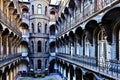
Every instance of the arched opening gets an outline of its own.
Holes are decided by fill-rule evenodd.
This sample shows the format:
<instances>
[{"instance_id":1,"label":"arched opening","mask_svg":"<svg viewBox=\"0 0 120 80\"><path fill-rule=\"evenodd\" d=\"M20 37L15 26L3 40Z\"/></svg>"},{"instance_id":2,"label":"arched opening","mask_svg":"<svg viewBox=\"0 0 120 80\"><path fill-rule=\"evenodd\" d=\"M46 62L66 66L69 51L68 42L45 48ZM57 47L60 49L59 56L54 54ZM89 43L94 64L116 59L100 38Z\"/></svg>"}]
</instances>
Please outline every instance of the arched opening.
<instances>
[{"instance_id":1,"label":"arched opening","mask_svg":"<svg viewBox=\"0 0 120 80\"><path fill-rule=\"evenodd\" d=\"M50 52L55 52L55 41L54 41L50 43Z\"/></svg>"},{"instance_id":2,"label":"arched opening","mask_svg":"<svg viewBox=\"0 0 120 80\"><path fill-rule=\"evenodd\" d=\"M56 26L55 25L51 25L50 28L50 35L55 35L55 30Z\"/></svg>"},{"instance_id":3,"label":"arched opening","mask_svg":"<svg viewBox=\"0 0 120 80\"><path fill-rule=\"evenodd\" d=\"M45 35L47 32L47 24L45 24Z\"/></svg>"},{"instance_id":4,"label":"arched opening","mask_svg":"<svg viewBox=\"0 0 120 80\"><path fill-rule=\"evenodd\" d=\"M31 29L32 33L34 33L34 24L32 22L31 27L32 31Z\"/></svg>"},{"instance_id":5,"label":"arched opening","mask_svg":"<svg viewBox=\"0 0 120 80\"><path fill-rule=\"evenodd\" d=\"M74 69L72 65L69 66L70 70L70 80L73 80L74 73Z\"/></svg>"},{"instance_id":6,"label":"arched opening","mask_svg":"<svg viewBox=\"0 0 120 80\"><path fill-rule=\"evenodd\" d=\"M29 8L25 5L23 5L22 8L22 18L27 18L28 20L29 16Z\"/></svg>"},{"instance_id":7,"label":"arched opening","mask_svg":"<svg viewBox=\"0 0 120 80\"><path fill-rule=\"evenodd\" d=\"M106 57L104 56L106 56L106 52L105 41L105 33L104 32L100 30L97 37L98 41L97 39L98 43L97 42L98 46L98 58L99 64L101 67L104 62Z\"/></svg>"},{"instance_id":8,"label":"arched opening","mask_svg":"<svg viewBox=\"0 0 120 80\"><path fill-rule=\"evenodd\" d=\"M37 64L38 62L38 69L41 69L42 64L40 59L39 61L38 59Z\"/></svg>"},{"instance_id":9,"label":"arched opening","mask_svg":"<svg viewBox=\"0 0 120 80\"><path fill-rule=\"evenodd\" d=\"M45 8L45 15L47 15L47 5Z\"/></svg>"},{"instance_id":10,"label":"arched opening","mask_svg":"<svg viewBox=\"0 0 120 80\"><path fill-rule=\"evenodd\" d=\"M32 14L34 14L34 5L32 5Z\"/></svg>"},{"instance_id":11,"label":"arched opening","mask_svg":"<svg viewBox=\"0 0 120 80\"><path fill-rule=\"evenodd\" d=\"M29 51L28 44L26 41L22 41L21 44L21 50L22 56L27 56Z\"/></svg>"},{"instance_id":12,"label":"arched opening","mask_svg":"<svg viewBox=\"0 0 120 80\"><path fill-rule=\"evenodd\" d=\"M41 31L42 24L39 22L38 25L38 33L42 32Z\"/></svg>"},{"instance_id":13,"label":"arched opening","mask_svg":"<svg viewBox=\"0 0 120 80\"><path fill-rule=\"evenodd\" d=\"M42 14L42 5L40 4L39 3L37 9L38 7L37 11L38 9L38 14Z\"/></svg>"},{"instance_id":14,"label":"arched opening","mask_svg":"<svg viewBox=\"0 0 120 80\"><path fill-rule=\"evenodd\" d=\"M37 48L38 52L41 52L41 48L42 44L41 46L41 41L38 41L37 45L38 47Z\"/></svg>"},{"instance_id":15,"label":"arched opening","mask_svg":"<svg viewBox=\"0 0 120 80\"><path fill-rule=\"evenodd\" d=\"M32 40L31 44L31 48L32 46L31 52L34 53L34 42Z\"/></svg>"},{"instance_id":16,"label":"arched opening","mask_svg":"<svg viewBox=\"0 0 120 80\"><path fill-rule=\"evenodd\" d=\"M83 74L81 69L77 67L75 71L76 73L76 80L82 80L83 78Z\"/></svg>"},{"instance_id":17,"label":"arched opening","mask_svg":"<svg viewBox=\"0 0 120 80\"><path fill-rule=\"evenodd\" d=\"M95 74L91 73L88 72L83 76L84 80L97 80L94 75Z\"/></svg>"},{"instance_id":18,"label":"arched opening","mask_svg":"<svg viewBox=\"0 0 120 80\"><path fill-rule=\"evenodd\" d=\"M49 72L52 73L54 72L55 60L54 58L52 61L50 61L49 65L50 63L49 68Z\"/></svg>"},{"instance_id":19,"label":"arched opening","mask_svg":"<svg viewBox=\"0 0 120 80\"><path fill-rule=\"evenodd\" d=\"M89 41L85 35L85 45L84 49L85 47L85 52L84 56L87 57L91 56L90 55L90 45Z\"/></svg>"}]
</instances>

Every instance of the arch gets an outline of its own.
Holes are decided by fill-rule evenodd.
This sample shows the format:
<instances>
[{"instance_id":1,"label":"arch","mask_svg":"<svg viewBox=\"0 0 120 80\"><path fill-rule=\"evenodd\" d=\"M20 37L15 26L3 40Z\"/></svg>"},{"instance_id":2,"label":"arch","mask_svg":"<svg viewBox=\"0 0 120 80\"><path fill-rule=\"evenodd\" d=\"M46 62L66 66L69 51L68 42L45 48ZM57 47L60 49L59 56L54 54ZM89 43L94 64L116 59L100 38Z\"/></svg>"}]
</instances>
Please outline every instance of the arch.
<instances>
[{"instance_id":1,"label":"arch","mask_svg":"<svg viewBox=\"0 0 120 80\"><path fill-rule=\"evenodd\" d=\"M34 5L32 5L32 14L34 14Z\"/></svg>"},{"instance_id":2,"label":"arch","mask_svg":"<svg viewBox=\"0 0 120 80\"><path fill-rule=\"evenodd\" d=\"M86 72L83 76L84 80L99 80L104 79L100 76L97 75L97 74L87 71L89 72Z\"/></svg>"},{"instance_id":3,"label":"arch","mask_svg":"<svg viewBox=\"0 0 120 80\"><path fill-rule=\"evenodd\" d=\"M55 15L56 11L57 12L55 8L51 8L50 11L50 12L51 15Z\"/></svg>"},{"instance_id":4,"label":"arch","mask_svg":"<svg viewBox=\"0 0 120 80\"><path fill-rule=\"evenodd\" d=\"M47 24L45 24L45 33L47 33Z\"/></svg>"},{"instance_id":5,"label":"arch","mask_svg":"<svg viewBox=\"0 0 120 80\"><path fill-rule=\"evenodd\" d=\"M56 25L54 24L50 26L50 35L55 35L55 33Z\"/></svg>"},{"instance_id":6,"label":"arch","mask_svg":"<svg viewBox=\"0 0 120 80\"><path fill-rule=\"evenodd\" d=\"M48 9L46 5L45 10L45 15L47 15L47 11Z\"/></svg>"},{"instance_id":7,"label":"arch","mask_svg":"<svg viewBox=\"0 0 120 80\"><path fill-rule=\"evenodd\" d=\"M65 16L64 13L61 13L61 17L64 21L65 20Z\"/></svg>"},{"instance_id":8,"label":"arch","mask_svg":"<svg viewBox=\"0 0 120 80\"><path fill-rule=\"evenodd\" d=\"M85 26L86 35L90 43L93 44L93 32L95 29L95 28L99 26L96 20L90 20Z\"/></svg>"},{"instance_id":9,"label":"arch","mask_svg":"<svg viewBox=\"0 0 120 80\"><path fill-rule=\"evenodd\" d=\"M21 48L22 56L25 55L27 55L29 51L28 43L26 41L22 41L21 44Z\"/></svg>"},{"instance_id":10,"label":"arch","mask_svg":"<svg viewBox=\"0 0 120 80\"><path fill-rule=\"evenodd\" d=\"M38 14L42 14L42 5L40 4L38 4L37 8Z\"/></svg>"},{"instance_id":11,"label":"arch","mask_svg":"<svg viewBox=\"0 0 120 80\"><path fill-rule=\"evenodd\" d=\"M10 30L9 32L8 28L5 28L5 29L2 34L2 35L6 35L9 34Z\"/></svg>"},{"instance_id":12,"label":"arch","mask_svg":"<svg viewBox=\"0 0 120 80\"><path fill-rule=\"evenodd\" d=\"M75 36L75 35L72 30L71 32L70 30L69 34L69 38L70 40L73 44L74 46Z\"/></svg>"},{"instance_id":13,"label":"arch","mask_svg":"<svg viewBox=\"0 0 120 80\"><path fill-rule=\"evenodd\" d=\"M9 66L6 66L3 73L2 78L2 79L7 80L6 72L9 72L10 71Z\"/></svg>"},{"instance_id":14,"label":"arch","mask_svg":"<svg viewBox=\"0 0 120 80\"><path fill-rule=\"evenodd\" d=\"M36 62L38 63L38 69L41 69L42 65L42 63L40 59Z\"/></svg>"},{"instance_id":15,"label":"arch","mask_svg":"<svg viewBox=\"0 0 120 80\"><path fill-rule=\"evenodd\" d=\"M75 4L74 0L70 0L69 5L68 3L69 7L70 8L74 9L75 8Z\"/></svg>"},{"instance_id":16,"label":"arch","mask_svg":"<svg viewBox=\"0 0 120 80\"><path fill-rule=\"evenodd\" d=\"M11 0L8 6L10 8L14 8L14 2L12 1Z\"/></svg>"},{"instance_id":17,"label":"arch","mask_svg":"<svg viewBox=\"0 0 120 80\"><path fill-rule=\"evenodd\" d=\"M104 28L107 36L107 40L111 46L112 40L112 35L114 26L112 25L115 25L117 21L118 19L119 21L120 15L120 7L116 7L112 9L107 12L102 18L102 25ZM112 15L112 16L111 17L111 15Z\"/></svg>"},{"instance_id":18,"label":"arch","mask_svg":"<svg viewBox=\"0 0 120 80\"><path fill-rule=\"evenodd\" d=\"M62 22L62 21L60 17L58 17L58 20L61 24Z\"/></svg>"},{"instance_id":19,"label":"arch","mask_svg":"<svg viewBox=\"0 0 120 80\"><path fill-rule=\"evenodd\" d=\"M82 77L83 74L81 69L77 67L76 66L75 72L76 76L76 80L82 80L83 76Z\"/></svg>"},{"instance_id":20,"label":"arch","mask_svg":"<svg viewBox=\"0 0 120 80\"><path fill-rule=\"evenodd\" d=\"M41 29L42 25L41 22L38 22L37 27L38 25L38 33L42 32L41 31Z\"/></svg>"},{"instance_id":21,"label":"arch","mask_svg":"<svg viewBox=\"0 0 120 80\"><path fill-rule=\"evenodd\" d=\"M113 36L112 39L113 37L113 42L115 45L115 59L120 60L120 19L118 19L120 18L116 19L115 25L113 25Z\"/></svg>"},{"instance_id":22,"label":"arch","mask_svg":"<svg viewBox=\"0 0 120 80\"><path fill-rule=\"evenodd\" d=\"M29 9L26 5L22 5L22 13L28 13L29 11Z\"/></svg>"},{"instance_id":23,"label":"arch","mask_svg":"<svg viewBox=\"0 0 120 80\"><path fill-rule=\"evenodd\" d=\"M76 37L78 40L80 45L82 45L82 42L83 38L82 40L84 32L82 28L81 27L77 27L79 28L76 28L75 33Z\"/></svg>"},{"instance_id":24,"label":"arch","mask_svg":"<svg viewBox=\"0 0 120 80\"><path fill-rule=\"evenodd\" d=\"M25 29L29 29L29 27L27 23L23 22L21 23L21 27Z\"/></svg>"},{"instance_id":25,"label":"arch","mask_svg":"<svg viewBox=\"0 0 120 80\"><path fill-rule=\"evenodd\" d=\"M38 52L41 52L41 45L42 47L41 41L38 41L37 45L38 47L37 48Z\"/></svg>"},{"instance_id":26,"label":"arch","mask_svg":"<svg viewBox=\"0 0 120 80\"><path fill-rule=\"evenodd\" d=\"M49 72L52 73L54 72L55 60L54 58L52 61L51 60L49 64L50 64L49 68Z\"/></svg>"},{"instance_id":27,"label":"arch","mask_svg":"<svg viewBox=\"0 0 120 80\"><path fill-rule=\"evenodd\" d=\"M34 23L31 24L32 33L34 33Z\"/></svg>"},{"instance_id":28,"label":"arch","mask_svg":"<svg viewBox=\"0 0 120 80\"><path fill-rule=\"evenodd\" d=\"M73 80L73 76L75 75L73 66L71 65L69 65L70 73L70 80Z\"/></svg>"},{"instance_id":29,"label":"arch","mask_svg":"<svg viewBox=\"0 0 120 80\"><path fill-rule=\"evenodd\" d=\"M32 40L31 43L32 51L30 52L34 53L34 42Z\"/></svg>"},{"instance_id":30,"label":"arch","mask_svg":"<svg viewBox=\"0 0 120 80\"><path fill-rule=\"evenodd\" d=\"M70 11L69 13L68 7L65 7L64 12L66 15L69 15Z\"/></svg>"},{"instance_id":31,"label":"arch","mask_svg":"<svg viewBox=\"0 0 120 80\"><path fill-rule=\"evenodd\" d=\"M50 52L55 52L55 41L54 41L50 43Z\"/></svg>"}]
</instances>

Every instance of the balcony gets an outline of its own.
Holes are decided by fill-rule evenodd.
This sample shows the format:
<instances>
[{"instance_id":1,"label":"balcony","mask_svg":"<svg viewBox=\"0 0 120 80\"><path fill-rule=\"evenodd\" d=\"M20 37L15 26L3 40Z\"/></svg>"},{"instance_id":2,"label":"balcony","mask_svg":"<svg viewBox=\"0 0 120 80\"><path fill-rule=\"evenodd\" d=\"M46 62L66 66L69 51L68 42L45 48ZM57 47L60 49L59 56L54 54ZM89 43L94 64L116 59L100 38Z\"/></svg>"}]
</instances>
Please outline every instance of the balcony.
<instances>
[{"instance_id":1,"label":"balcony","mask_svg":"<svg viewBox=\"0 0 120 80\"><path fill-rule=\"evenodd\" d=\"M70 19L70 17L67 22L66 21L66 25L65 23L63 24L62 22L61 26L62 30L58 32L57 36L59 36L72 29L78 25L79 25L88 20L92 18L93 18L99 14L103 12L107 9L113 6L114 6L114 5L119 3L119 0L108 0L106 1L101 4L98 4L95 8L95 2L94 2L91 4L84 7L84 12L79 13L81 12L79 12L75 14L74 18Z\"/></svg>"},{"instance_id":2,"label":"balcony","mask_svg":"<svg viewBox=\"0 0 120 80\"><path fill-rule=\"evenodd\" d=\"M17 54L13 54L3 58L1 58L0 63L0 67L1 67L12 62L18 58L22 57L21 56L21 53Z\"/></svg>"},{"instance_id":3,"label":"balcony","mask_svg":"<svg viewBox=\"0 0 120 80\"><path fill-rule=\"evenodd\" d=\"M4 14L0 9L0 21L7 26L10 30L14 32L20 36L22 36L22 34L17 28L16 24L11 22Z\"/></svg>"},{"instance_id":4,"label":"balcony","mask_svg":"<svg viewBox=\"0 0 120 80\"><path fill-rule=\"evenodd\" d=\"M43 58L46 57L44 58L49 57L49 54L45 53L33 53L35 54L30 54L29 57L33 58L31 57L36 57Z\"/></svg>"},{"instance_id":5,"label":"balcony","mask_svg":"<svg viewBox=\"0 0 120 80\"><path fill-rule=\"evenodd\" d=\"M104 76L107 76L113 78L117 80L120 79L120 61L112 61L108 60L110 61L105 61L103 62L99 61L95 58L81 56L81 57L67 55L65 54L58 53L56 54L57 58L59 58L68 62L73 63L74 63L74 64L86 69L100 74Z\"/></svg>"},{"instance_id":6,"label":"balcony","mask_svg":"<svg viewBox=\"0 0 120 80\"><path fill-rule=\"evenodd\" d=\"M37 18L49 20L49 17L43 14L33 14L35 15L30 15L30 19Z\"/></svg>"},{"instance_id":7,"label":"balcony","mask_svg":"<svg viewBox=\"0 0 120 80\"><path fill-rule=\"evenodd\" d=\"M49 35L44 33L30 33L30 37L34 37L45 38L49 38Z\"/></svg>"}]
</instances>

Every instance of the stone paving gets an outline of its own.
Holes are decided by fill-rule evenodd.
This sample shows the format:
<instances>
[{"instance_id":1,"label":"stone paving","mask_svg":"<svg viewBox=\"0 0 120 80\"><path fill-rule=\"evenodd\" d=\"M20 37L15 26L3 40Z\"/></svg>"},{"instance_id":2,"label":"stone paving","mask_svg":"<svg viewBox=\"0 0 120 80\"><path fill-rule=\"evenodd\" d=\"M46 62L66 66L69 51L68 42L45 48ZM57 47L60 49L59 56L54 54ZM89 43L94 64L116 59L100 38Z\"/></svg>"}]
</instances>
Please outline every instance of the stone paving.
<instances>
[{"instance_id":1,"label":"stone paving","mask_svg":"<svg viewBox=\"0 0 120 80\"><path fill-rule=\"evenodd\" d=\"M50 75L43 78L39 78L27 77L19 77L15 80L63 80L59 74L53 73L54 74L50 74Z\"/></svg>"}]
</instances>

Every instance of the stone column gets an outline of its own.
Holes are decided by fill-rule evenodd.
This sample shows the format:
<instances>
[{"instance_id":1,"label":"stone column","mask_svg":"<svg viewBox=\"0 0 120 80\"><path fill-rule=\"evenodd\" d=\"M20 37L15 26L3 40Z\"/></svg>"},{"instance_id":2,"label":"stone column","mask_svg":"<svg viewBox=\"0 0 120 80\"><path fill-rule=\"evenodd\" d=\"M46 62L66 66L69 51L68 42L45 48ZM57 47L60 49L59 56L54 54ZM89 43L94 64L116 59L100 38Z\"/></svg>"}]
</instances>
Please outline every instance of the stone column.
<instances>
[{"instance_id":1,"label":"stone column","mask_svg":"<svg viewBox=\"0 0 120 80\"><path fill-rule=\"evenodd\" d=\"M7 44L7 36L6 35L2 35L2 41L3 51L3 55L5 58L8 54L8 50L7 47L8 49Z\"/></svg>"},{"instance_id":2,"label":"stone column","mask_svg":"<svg viewBox=\"0 0 120 80\"><path fill-rule=\"evenodd\" d=\"M68 80L70 80L70 69L68 72Z\"/></svg>"}]
</instances>

